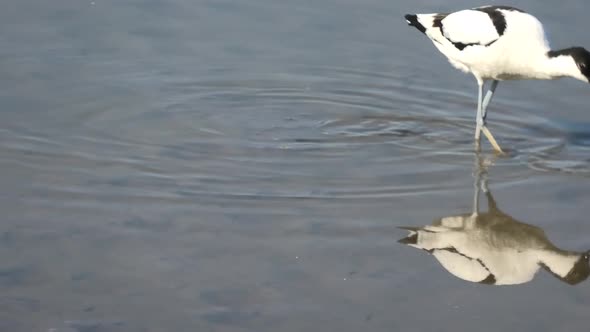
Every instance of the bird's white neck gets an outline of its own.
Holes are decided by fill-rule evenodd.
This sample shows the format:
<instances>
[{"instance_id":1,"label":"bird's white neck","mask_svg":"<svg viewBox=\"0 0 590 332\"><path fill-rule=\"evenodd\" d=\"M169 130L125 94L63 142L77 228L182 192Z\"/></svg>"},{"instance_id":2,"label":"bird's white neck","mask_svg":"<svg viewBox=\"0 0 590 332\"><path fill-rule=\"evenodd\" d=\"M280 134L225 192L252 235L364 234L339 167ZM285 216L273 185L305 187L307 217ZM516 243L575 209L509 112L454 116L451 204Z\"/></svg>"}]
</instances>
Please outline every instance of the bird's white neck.
<instances>
[{"instance_id":1,"label":"bird's white neck","mask_svg":"<svg viewBox=\"0 0 590 332\"><path fill-rule=\"evenodd\" d=\"M538 255L539 262L541 263L553 273L563 278L568 274L574 265L580 257L580 255L572 253L565 252L552 250L542 250Z\"/></svg>"},{"instance_id":2,"label":"bird's white neck","mask_svg":"<svg viewBox=\"0 0 590 332\"><path fill-rule=\"evenodd\" d=\"M536 64L536 71L539 79L555 79L565 77L571 77L586 82L588 82L585 76L580 71L575 61L571 55L562 55L554 57L544 55L538 64Z\"/></svg>"}]
</instances>

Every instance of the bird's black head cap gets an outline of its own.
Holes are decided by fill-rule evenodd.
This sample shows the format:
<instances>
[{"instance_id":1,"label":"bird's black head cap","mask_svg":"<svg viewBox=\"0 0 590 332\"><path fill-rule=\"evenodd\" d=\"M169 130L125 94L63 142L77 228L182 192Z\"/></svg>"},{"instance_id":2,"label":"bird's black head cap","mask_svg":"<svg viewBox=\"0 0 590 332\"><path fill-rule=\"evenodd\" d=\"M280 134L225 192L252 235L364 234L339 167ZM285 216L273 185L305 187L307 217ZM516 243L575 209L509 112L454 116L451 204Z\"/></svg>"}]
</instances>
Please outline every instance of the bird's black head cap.
<instances>
[{"instance_id":1,"label":"bird's black head cap","mask_svg":"<svg viewBox=\"0 0 590 332\"><path fill-rule=\"evenodd\" d=\"M587 279L590 274L590 264L589 262L590 252L585 252L587 253L582 254L569 273L565 276L564 281L572 285L577 284Z\"/></svg>"},{"instance_id":2,"label":"bird's black head cap","mask_svg":"<svg viewBox=\"0 0 590 332\"><path fill-rule=\"evenodd\" d=\"M590 84L590 52L582 47L577 46L569 48L555 51L548 52L549 57L567 56L571 56L575 62L580 72L586 79Z\"/></svg>"}]
</instances>

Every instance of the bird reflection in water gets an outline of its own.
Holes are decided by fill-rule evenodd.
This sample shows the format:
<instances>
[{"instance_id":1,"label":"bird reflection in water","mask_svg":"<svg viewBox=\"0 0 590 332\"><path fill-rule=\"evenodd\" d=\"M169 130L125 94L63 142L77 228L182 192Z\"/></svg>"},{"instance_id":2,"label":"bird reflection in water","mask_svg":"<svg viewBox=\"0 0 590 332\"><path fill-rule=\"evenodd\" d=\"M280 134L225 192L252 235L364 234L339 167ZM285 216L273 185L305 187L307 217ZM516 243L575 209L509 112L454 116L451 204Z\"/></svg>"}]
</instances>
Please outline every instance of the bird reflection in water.
<instances>
[{"instance_id":1,"label":"bird reflection in water","mask_svg":"<svg viewBox=\"0 0 590 332\"><path fill-rule=\"evenodd\" d=\"M590 275L589 252L578 252L562 250L551 243L541 228L520 222L499 209L487 185L487 164L478 153L477 157L473 209L471 213L440 218L431 225L422 227L401 227L410 233L398 242L424 250L433 255L448 272L463 280L485 284L500 285L510 285L526 283L532 280L538 270L542 268L564 282L574 285L583 281ZM488 212L479 212L479 201L480 191L487 197Z\"/></svg>"}]
</instances>

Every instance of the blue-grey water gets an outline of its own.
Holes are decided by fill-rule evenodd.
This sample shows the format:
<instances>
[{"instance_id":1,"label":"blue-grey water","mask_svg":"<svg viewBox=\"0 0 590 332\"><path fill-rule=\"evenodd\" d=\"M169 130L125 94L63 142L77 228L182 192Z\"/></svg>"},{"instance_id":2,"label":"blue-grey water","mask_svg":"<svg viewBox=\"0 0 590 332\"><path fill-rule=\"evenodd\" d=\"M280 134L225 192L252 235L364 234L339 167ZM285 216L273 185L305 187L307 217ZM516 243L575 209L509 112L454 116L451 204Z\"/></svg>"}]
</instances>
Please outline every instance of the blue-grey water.
<instances>
[{"instance_id":1,"label":"blue-grey water","mask_svg":"<svg viewBox=\"0 0 590 332\"><path fill-rule=\"evenodd\" d=\"M474 79L453 69L426 38L405 24L404 13L447 11L484 4L465 1L231 0L19 0L0 3L0 331L86 332L125 331L561 331L586 330L590 321L590 281L571 287L542 270L532 282L519 286L496 287L465 282L446 272L429 254L396 243L405 233L399 226L422 226L442 217L471 211L474 167L473 136L476 88ZM487 143L489 186L502 210L518 220L542 228L557 247L577 251L590 249L590 88L572 79L548 82L501 82L488 116L489 126L501 145L512 150L508 157L493 158ZM590 44L587 16L590 5L586 0L565 1L560 4L523 0L516 5L540 17L555 48Z\"/></svg>"}]
</instances>

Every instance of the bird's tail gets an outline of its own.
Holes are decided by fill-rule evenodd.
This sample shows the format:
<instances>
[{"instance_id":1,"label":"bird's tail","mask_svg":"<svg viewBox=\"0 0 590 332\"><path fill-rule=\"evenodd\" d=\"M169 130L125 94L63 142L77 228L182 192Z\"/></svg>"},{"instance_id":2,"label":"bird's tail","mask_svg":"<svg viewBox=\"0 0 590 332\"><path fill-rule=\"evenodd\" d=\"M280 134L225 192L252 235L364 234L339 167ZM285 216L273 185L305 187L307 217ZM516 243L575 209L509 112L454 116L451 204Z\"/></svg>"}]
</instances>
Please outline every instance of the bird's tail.
<instances>
[{"instance_id":1,"label":"bird's tail","mask_svg":"<svg viewBox=\"0 0 590 332\"><path fill-rule=\"evenodd\" d=\"M418 15L414 14L406 14L405 16L406 22L407 20L408 25L413 26L419 30L420 32L425 33L426 29L423 25L419 22Z\"/></svg>"},{"instance_id":2,"label":"bird's tail","mask_svg":"<svg viewBox=\"0 0 590 332\"><path fill-rule=\"evenodd\" d=\"M421 229L417 227L412 227L402 226L398 228L406 230L410 233L406 236L406 237L399 240L398 243L400 243L408 245L417 245L418 241L418 233Z\"/></svg>"}]
</instances>

